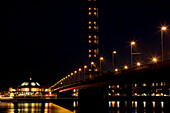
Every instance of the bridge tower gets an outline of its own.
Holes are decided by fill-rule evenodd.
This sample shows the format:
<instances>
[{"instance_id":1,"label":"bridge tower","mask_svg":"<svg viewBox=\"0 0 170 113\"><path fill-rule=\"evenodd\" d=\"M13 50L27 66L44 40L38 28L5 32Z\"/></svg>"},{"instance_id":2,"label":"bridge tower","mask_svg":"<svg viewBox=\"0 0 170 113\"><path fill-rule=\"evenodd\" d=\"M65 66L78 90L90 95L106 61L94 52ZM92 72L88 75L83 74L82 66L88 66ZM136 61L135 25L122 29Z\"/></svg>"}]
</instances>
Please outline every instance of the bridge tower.
<instances>
[{"instance_id":1,"label":"bridge tower","mask_svg":"<svg viewBox=\"0 0 170 113\"><path fill-rule=\"evenodd\" d=\"M89 40L88 44L89 42L88 46L89 44L88 48L89 56L88 54L89 60L89 72L91 72L91 73L99 71L99 35L98 30L99 32L98 19L98 4L97 0L88 0L88 30L89 28L88 37Z\"/></svg>"}]
</instances>

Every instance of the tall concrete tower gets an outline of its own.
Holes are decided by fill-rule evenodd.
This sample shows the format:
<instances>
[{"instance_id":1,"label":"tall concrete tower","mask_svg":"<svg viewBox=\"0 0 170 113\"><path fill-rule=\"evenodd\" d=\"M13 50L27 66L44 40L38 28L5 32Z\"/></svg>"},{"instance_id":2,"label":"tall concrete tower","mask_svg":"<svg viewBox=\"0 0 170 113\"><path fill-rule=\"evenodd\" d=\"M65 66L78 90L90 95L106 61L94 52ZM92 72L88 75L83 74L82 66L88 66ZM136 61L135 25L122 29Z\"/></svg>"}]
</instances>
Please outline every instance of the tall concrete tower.
<instances>
[{"instance_id":1,"label":"tall concrete tower","mask_svg":"<svg viewBox=\"0 0 170 113\"><path fill-rule=\"evenodd\" d=\"M88 27L89 31L88 35L89 50L88 49L89 55L88 54L89 60L89 72L94 73L94 72L98 72L99 70L99 35L98 30L99 32L98 19L98 4L97 0L88 0Z\"/></svg>"}]
</instances>

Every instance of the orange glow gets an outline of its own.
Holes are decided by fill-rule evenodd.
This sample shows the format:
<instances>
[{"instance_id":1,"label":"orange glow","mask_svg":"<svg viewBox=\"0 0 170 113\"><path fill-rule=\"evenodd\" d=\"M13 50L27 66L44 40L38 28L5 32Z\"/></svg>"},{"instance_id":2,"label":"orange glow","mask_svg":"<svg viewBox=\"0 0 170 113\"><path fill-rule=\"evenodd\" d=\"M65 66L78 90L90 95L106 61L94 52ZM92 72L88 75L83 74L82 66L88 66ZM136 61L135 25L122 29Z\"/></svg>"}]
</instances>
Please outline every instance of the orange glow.
<instances>
[{"instance_id":1,"label":"orange glow","mask_svg":"<svg viewBox=\"0 0 170 113\"><path fill-rule=\"evenodd\" d=\"M95 48L94 53L96 53L96 49Z\"/></svg>"},{"instance_id":2,"label":"orange glow","mask_svg":"<svg viewBox=\"0 0 170 113\"><path fill-rule=\"evenodd\" d=\"M86 64L85 66L84 64L84 68L87 68Z\"/></svg>"},{"instance_id":3,"label":"orange glow","mask_svg":"<svg viewBox=\"0 0 170 113\"><path fill-rule=\"evenodd\" d=\"M91 65L94 65L94 62L91 62Z\"/></svg>"},{"instance_id":4,"label":"orange glow","mask_svg":"<svg viewBox=\"0 0 170 113\"><path fill-rule=\"evenodd\" d=\"M131 45L135 45L135 42L133 41L132 40Z\"/></svg>"},{"instance_id":5,"label":"orange glow","mask_svg":"<svg viewBox=\"0 0 170 113\"><path fill-rule=\"evenodd\" d=\"M125 64L124 69L128 69L128 66L126 65Z\"/></svg>"},{"instance_id":6,"label":"orange glow","mask_svg":"<svg viewBox=\"0 0 170 113\"><path fill-rule=\"evenodd\" d=\"M89 21L89 24L91 24L91 21Z\"/></svg>"},{"instance_id":7,"label":"orange glow","mask_svg":"<svg viewBox=\"0 0 170 113\"><path fill-rule=\"evenodd\" d=\"M89 29L91 29L91 26L89 26Z\"/></svg>"},{"instance_id":8,"label":"orange glow","mask_svg":"<svg viewBox=\"0 0 170 113\"><path fill-rule=\"evenodd\" d=\"M79 71L81 71L81 68L79 68Z\"/></svg>"},{"instance_id":9,"label":"orange glow","mask_svg":"<svg viewBox=\"0 0 170 113\"><path fill-rule=\"evenodd\" d=\"M160 28L162 29L160 30L164 30L168 29L164 26Z\"/></svg>"},{"instance_id":10,"label":"orange glow","mask_svg":"<svg viewBox=\"0 0 170 113\"><path fill-rule=\"evenodd\" d=\"M113 51L113 54L116 54L116 51Z\"/></svg>"},{"instance_id":11,"label":"orange glow","mask_svg":"<svg viewBox=\"0 0 170 113\"><path fill-rule=\"evenodd\" d=\"M90 6L89 9L90 10L91 10Z\"/></svg>"},{"instance_id":12,"label":"orange glow","mask_svg":"<svg viewBox=\"0 0 170 113\"><path fill-rule=\"evenodd\" d=\"M94 13L95 17L97 13L95 11Z\"/></svg>"},{"instance_id":13,"label":"orange glow","mask_svg":"<svg viewBox=\"0 0 170 113\"><path fill-rule=\"evenodd\" d=\"M98 69L96 68L93 70L98 71Z\"/></svg>"},{"instance_id":14,"label":"orange glow","mask_svg":"<svg viewBox=\"0 0 170 113\"><path fill-rule=\"evenodd\" d=\"M96 57L96 54L94 54L94 57Z\"/></svg>"},{"instance_id":15,"label":"orange glow","mask_svg":"<svg viewBox=\"0 0 170 113\"><path fill-rule=\"evenodd\" d=\"M140 66L142 64L139 62L137 62L137 66Z\"/></svg>"},{"instance_id":16,"label":"orange glow","mask_svg":"<svg viewBox=\"0 0 170 113\"><path fill-rule=\"evenodd\" d=\"M77 72L78 71L74 71L75 75Z\"/></svg>"},{"instance_id":17,"label":"orange glow","mask_svg":"<svg viewBox=\"0 0 170 113\"><path fill-rule=\"evenodd\" d=\"M115 72L118 72L118 69L116 67Z\"/></svg>"},{"instance_id":18,"label":"orange glow","mask_svg":"<svg viewBox=\"0 0 170 113\"><path fill-rule=\"evenodd\" d=\"M89 38L91 38L91 35L89 35Z\"/></svg>"},{"instance_id":19,"label":"orange glow","mask_svg":"<svg viewBox=\"0 0 170 113\"><path fill-rule=\"evenodd\" d=\"M89 43L91 43L91 40L89 40Z\"/></svg>"},{"instance_id":20,"label":"orange glow","mask_svg":"<svg viewBox=\"0 0 170 113\"><path fill-rule=\"evenodd\" d=\"M89 56L90 57L91 57L90 53Z\"/></svg>"},{"instance_id":21,"label":"orange glow","mask_svg":"<svg viewBox=\"0 0 170 113\"><path fill-rule=\"evenodd\" d=\"M91 15L91 12L89 12L89 15Z\"/></svg>"},{"instance_id":22,"label":"orange glow","mask_svg":"<svg viewBox=\"0 0 170 113\"><path fill-rule=\"evenodd\" d=\"M95 25L94 27L95 31L97 28Z\"/></svg>"},{"instance_id":23,"label":"orange glow","mask_svg":"<svg viewBox=\"0 0 170 113\"><path fill-rule=\"evenodd\" d=\"M100 57L101 62L104 58L102 57Z\"/></svg>"},{"instance_id":24,"label":"orange glow","mask_svg":"<svg viewBox=\"0 0 170 113\"><path fill-rule=\"evenodd\" d=\"M91 52L91 50L88 51Z\"/></svg>"},{"instance_id":25,"label":"orange glow","mask_svg":"<svg viewBox=\"0 0 170 113\"><path fill-rule=\"evenodd\" d=\"M96 21L94 21L94 25L96 25Z\"/></svg>"},{"instance_id":26,"label":"orange glow","mask_svg":"<svg viewBox=\"0 0 170 113\"><path fill-rule=\"evenodd\" d=\"M95 34L94 36L95 40L97 38Z\"/></svg>"},{"instance_id":27,"label":"orange glow","mask_svg":"<svg viewBox=\"0 0 170 113\"><path fill-rule=\"evenodd\" d=\"M153 62L157 62L157 58L154 57L152 60Z\"/></svg>"}]
</instances>

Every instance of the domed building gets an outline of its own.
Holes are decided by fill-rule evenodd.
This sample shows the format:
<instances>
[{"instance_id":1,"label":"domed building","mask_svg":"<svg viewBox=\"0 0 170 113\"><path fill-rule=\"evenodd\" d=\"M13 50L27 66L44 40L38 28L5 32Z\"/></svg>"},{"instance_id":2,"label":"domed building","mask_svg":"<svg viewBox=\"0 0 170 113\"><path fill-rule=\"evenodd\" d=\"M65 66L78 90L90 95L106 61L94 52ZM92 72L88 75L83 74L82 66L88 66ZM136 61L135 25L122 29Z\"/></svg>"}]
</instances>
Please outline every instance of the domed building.
<instances>
[{"instance_id":1,"label":"domed building","mask_svg":"<svg viewBox=\"0 0 170 113\"><path fill-rule=\"evenodd\" d=\"M24 82L17 88L18 90L18 96L31 96L36 95L34 96L38 95L42 95L42 93L41 93L43 90L38 82L36 82L32 81L32 78L30 78L30 80L26 82Z\"/></svg>"}]
</instances>

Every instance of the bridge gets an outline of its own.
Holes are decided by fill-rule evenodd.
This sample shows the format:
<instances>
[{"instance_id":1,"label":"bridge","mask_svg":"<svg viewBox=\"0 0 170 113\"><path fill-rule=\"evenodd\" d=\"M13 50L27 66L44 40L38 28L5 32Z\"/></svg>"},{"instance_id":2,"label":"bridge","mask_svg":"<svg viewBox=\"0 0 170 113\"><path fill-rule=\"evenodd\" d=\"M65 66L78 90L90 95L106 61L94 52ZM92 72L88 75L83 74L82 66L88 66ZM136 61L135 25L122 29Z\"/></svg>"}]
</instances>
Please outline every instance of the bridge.
<instances>
[{"instance_id":1,"label":"bridge","mask_svg":"<svg viewBox=\"0 0 170 113\"><path fill-rule=\"evenodd\" d=\"M102 73L98 72L91 75L91 73L86 73L86 75L80 74L82 75L76 74L79 76L73 75L58 82L54 85L50 87L52 92L57 94L58 98L63 97L76 97L81 102L79 103L80 107L84 107L84 103L91 102L90 106L93 106L93 107L88 109L96 109L97 109L98 106L103 106L104 108L99 109L100 110L106 109L109 105L109 101L116 100L123 101L127 101L128 108L132 108L132 101L141 101L137 103L142 105L142 101L146 100L149 105L151 105L152 101L165 101L165 105L169 104L170 90L169 76L168 75L170 67L170 62L169 60L167 61L154 63L123 70L118 72L110 72ZM99 105L97 105L95 101L99 101ZM165 106L166 110L167 109L169 107ZM94 106L95 104L96 108L94 107ZM77 77L80 76L82 77ZM124 106L126 105L121 105Z\"/></svg>"},{"instance_id":2,"label":"bridge","mask_svg":"<svg viewBox=\"0 0 170 113\"><path fill-rule=\"evenodd\" d=\"M89 20L88 25L89 33L88 38L89 48L88 53L89 51L89 63L82 68L80 68L66 76L57 82L49 88L51 92L56 94L58 98L74 97L74 98L78 99L79 103L79 111L88 109L101 111L105 112L106 109L108 109L109 105L112 101L120 101L120 105L117 102L117 106L121 106L128 109L130 111L132 111L132 105L133 101L138 101L138 106L141 106L138 111L142 110L142 106L144 106L143 102L147 100L146 105L149 109L153 103L153 101L157 101L160 106L163 100L164 102L164 107L165 111L168 111L168 108L170 96L170 84L169 80L170 60L163 61L163 49L162 52L162 60L160 63L156 57L152 58L149 54L144 48L140 47L152 59L151 63L141 65L139 61L135 67L134 66L133 59L133 55L139 54L141 53L134 53L133 48L136 43L133 40L131 43L131 68L124 66L124 69L119 69L115 68L114 61L114 56L116 53L116 51L113 51L112 56L113 67L111 71L104 72L101 68L101 63L104 58L99 56L99 44L98 21L98 7L96 2L89 0L89 5L88 10ZM88 106L85 104L88 103Z\"/></svg>"}]
</instances>

